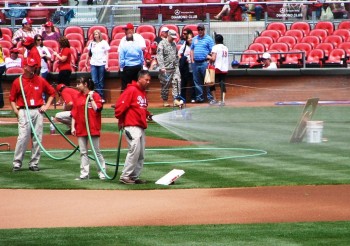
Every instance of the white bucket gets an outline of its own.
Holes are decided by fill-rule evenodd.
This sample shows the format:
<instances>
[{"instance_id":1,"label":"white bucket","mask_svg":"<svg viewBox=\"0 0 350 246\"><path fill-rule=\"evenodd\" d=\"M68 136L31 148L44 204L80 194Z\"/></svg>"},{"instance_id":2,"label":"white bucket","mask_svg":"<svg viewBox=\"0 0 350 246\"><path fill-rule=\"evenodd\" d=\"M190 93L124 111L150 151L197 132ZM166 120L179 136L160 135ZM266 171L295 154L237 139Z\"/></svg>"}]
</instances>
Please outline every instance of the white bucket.
<instances>
[{"instance_id":1,"label":"white bucket","mask_svg":"<svg viewBox=\"0 0 350 246\"><path fill-rule=\"evenodd\" d=\"M322 141L323 123L323 121L307 121L306 129L307 139L307 143L321 143Z\"/></svg>"}]
</instances>

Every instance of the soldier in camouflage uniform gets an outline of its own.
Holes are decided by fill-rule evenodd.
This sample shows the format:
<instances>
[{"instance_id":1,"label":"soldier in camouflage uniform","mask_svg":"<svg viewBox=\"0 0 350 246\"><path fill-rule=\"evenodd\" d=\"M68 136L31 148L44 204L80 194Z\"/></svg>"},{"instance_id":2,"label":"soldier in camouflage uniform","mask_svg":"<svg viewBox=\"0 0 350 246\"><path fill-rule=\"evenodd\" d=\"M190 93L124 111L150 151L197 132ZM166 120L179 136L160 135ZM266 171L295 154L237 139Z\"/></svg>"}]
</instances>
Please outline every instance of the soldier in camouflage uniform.
<instances>
[{"instance_id":1,"label":"soldier in camouflage uniform","mask_svg":"<svg viewBox=\"0 0 350 246\"><path fill-rule=\"evenodd\" d=\"M179 64L176 45L175 40L176 36L176 32L173 30L169 30L169 34L167 38L162 40L159 44L157 50L157 58L159 66L159 75L158 77L160 81L161 85L161 97L163 100L163 107L169 107L170 105L168 102L169 87L172 85L172 94L174 101L174 106L181 106L183 103L183 101L179 99L181 88L181 77L179 69Z\"/></svg>"}]
</instances>

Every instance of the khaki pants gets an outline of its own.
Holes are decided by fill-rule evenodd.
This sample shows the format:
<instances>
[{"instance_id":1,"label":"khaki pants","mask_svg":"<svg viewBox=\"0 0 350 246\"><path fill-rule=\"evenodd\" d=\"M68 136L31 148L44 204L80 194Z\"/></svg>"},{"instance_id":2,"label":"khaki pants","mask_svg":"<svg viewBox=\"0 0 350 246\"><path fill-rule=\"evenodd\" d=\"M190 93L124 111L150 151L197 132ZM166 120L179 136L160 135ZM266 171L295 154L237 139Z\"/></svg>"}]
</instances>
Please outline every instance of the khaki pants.
<instances>
[{"instance_id":1,"label":"khaki pants","mask_svg":"<svg viewBox=\"0 0 350 246\"><path fill-rule=\"evenodd\" d=\"M90 161L88 155L88 144L89 140L87 136L85 137L78 137L78 141L80 152L81 159L80 172L80 178L84 178L88 176L89 176ZM94 148L98 159L103 169L106 170L105 163L105 161L100 151L99 144L99 138L101 137L93 136L92 137L92 144L93 144L92 148ZM101 179L105 178L105 176L102 172L99 166L98 167L98 175L100 179Z\"/></svg>"},{"instance_id":2,"label":"khaki pants","mask_svg":"<svg viewBox=\"0 0 350 246\"><path fill-rule=\"evenodd\" d=\"M131 140L127 137L126 137L128 144L128 151L125 162L123 170L120 178L128 178L133 180L138 179L140 175L143 168L145 155L145 133L144 129L139 127L133 126L128 126L130 127L125 127L125 131L129 131L129 132L133 139Z\"/></svg>"},{"instance_id":3,"label":"khaki pants","mask_svg":"<svg viewBox=\"0 0 350 246\"><path fill-rule=\"evenodd\" d=\"M33 135L29 120L28 119L27 114L25 109L20 109L18 116L18 133L19 133L14 154L13 167L21 167L26 150L30 139L32 139L31 160L30 158L29 165L31 167L38 166L39 161L41 153L40 152L40 148L39 144L36 139ZM38 138L38 141L42 142L43 126L43 115L40 113L38 108L36 109L29 109L30 119L34 127L34 130Z\"/></svg>"}]
</instances>

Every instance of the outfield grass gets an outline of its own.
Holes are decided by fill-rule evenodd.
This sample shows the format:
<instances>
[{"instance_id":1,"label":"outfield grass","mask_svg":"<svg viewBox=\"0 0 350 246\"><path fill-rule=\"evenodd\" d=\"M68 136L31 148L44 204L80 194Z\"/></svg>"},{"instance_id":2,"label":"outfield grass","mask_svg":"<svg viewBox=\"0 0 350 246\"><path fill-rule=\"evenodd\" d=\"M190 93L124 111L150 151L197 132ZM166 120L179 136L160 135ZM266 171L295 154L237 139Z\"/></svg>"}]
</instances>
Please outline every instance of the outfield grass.
<instances>
[{"instance_id":1,"label":"outfield grass","mask_svg":"<svg viewBox=\"0 0 350 246\"><path fill-rule=\"evenodd\" d=\"M214 111L205 112L205 120L214 126L202 129L202 134L193 130L197 134L186 133L197 140L207 140L210 144L193 147L211 147L211 150L195 149L185 149L175 150L175 147L163 148L168 150L156 150L147 147L146 163L166 161L171 162L164 164L150 164L145 166L142 177L150 182L143 186L127 186L119 184L115 181L100 181L97 177L95 164L91 165L91 179L86 182L77 182L73 179L78 176L80 162L78 154L65 161L54 161L43 155L40 164L42 171L34 174L26 170L16 173L11 172L12 153L0 153L0 188L51 189L166 189L228 187L243 187L292 185L350 184L349 144L350 134L349 128L350 118L350 107L340 106L319 106L313 120L324 120L323 136L328 140L320 144L309 144L304 141L298 144L290 144L289 140L302 111L302 107L237 108L224 107L218 110L227 117L218 120ZM196 226L162 227L81 228L20 230L0 230L0 245L38 245L42 244L61 245L101 244L106 245L348 245L350 222L335 222L333 223L304 223L282 224ZM155 181L173 168L182 169L187 173L173 186L159 186L154 184ZM145 134L151 136L180 139L187 136L178 136L157 124L151 123ZM221 149L227 147L263 150L268 154L252 157L240 157L251 153L247 150ZM0 127L0 136L17 136L17 126ZM107 161L114 162L116 157L116 151L104 150L104 156ZM117 128L115 124L105 124L102 130L115 132ZM113 110L105 110L105 117L113 117ZM225 135L215 133L224 129L228 133ZM121 160L125 159L126 150L123 150ZM155 114L167 111L154 109ZM114 167L110 167L108 172L112 175ZM228 159L214 160L224 157L233 157ZM63 153L53 153L57 155L63 155ZM28 160L28 154L24 160Z\"/></svg>"},{"instance_id":2,"label":"outfield grass","mask_svg":"<svg viewBox=\"0 0 350 246\"><path fill-rule=\"evenodd\" d=\"M350 222L324 222L322 223L291 223L269 224L243 225L209 225L187 226L170 226L124 227L75 228L30 229L0 230L0 244L3 245L72 245L117 245L123 246L138 245L142 246L185 245L218 245L222 246L241 245L243 246L250 245L268 246L275 245L281 246L286 245L323 245L328 246L330 245L345 246L349 245L350 239Z\"/></svg>"}]
</instances>

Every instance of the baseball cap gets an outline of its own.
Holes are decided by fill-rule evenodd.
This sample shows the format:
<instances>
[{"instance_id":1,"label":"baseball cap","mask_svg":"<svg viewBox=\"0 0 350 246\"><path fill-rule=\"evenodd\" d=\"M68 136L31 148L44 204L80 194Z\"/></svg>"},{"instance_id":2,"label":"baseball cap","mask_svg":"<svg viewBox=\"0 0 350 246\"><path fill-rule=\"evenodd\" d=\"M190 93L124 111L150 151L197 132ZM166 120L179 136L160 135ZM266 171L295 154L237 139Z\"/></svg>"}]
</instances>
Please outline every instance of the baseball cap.
<instances>
[{"instance_id":1,"label":"baseball cap","mask_svg":"<svg viewBox=\"0 0 350 246\"><path fill-rule=\"evenodd\" d=\"M271 57L271 55L270 54L265 52L264 54L263 52L262 58L265 59L270 59Z\"/></svg>"},{"instance_id":2,"label":"baseball cap","mask_svg":"<svg viewBox=\"0 0 350 246\"><path fill-rule=\"evenodd\" d=\"M24 59L24 65L32 66L36 66L37 65L37 61L36 63L35 59L31 58L26 58L28 59Z\"/></svg>"},{"instance_id":3,"label":"baseball cap","mask_svg":"<svg viewBox=\"0 0 350 246\"><path fill-rule=\"evenodd\" d=\"M31 19L27 17L22 20L22 24L32 24L33 23Z\"/></svg>"},{"instance_id":4,"label":"baseball cap","mask_svg":"<svg viewBox=\"0 0 350 246\"><path fill-rule=\"evenodd\" d=\"M198 24L197 27L197 29L202 28L200 29L205 29L205 28L204 24Z\"/></svg>"},{"instance_id":5,"label":"baseball cap","mask_svg":"<svg viewBox=\"0 0 350 246\"><path fill-rule=\"evenodd\" d=\"M123 28L124 30L129 29L134 29L134 25L131 23L127 23Z\"/></svg>"},{"instance_id":6,"label":"baseball cap","mask_svg":"<svg viewBox=\"0 0 350 246\"><path fill-rule=\"evenodd\" d=\"M161 32L168 32L169 30L169 28L167 27L162 27L161 30Z\"/></svg>"},{"instance_id":7,"label":"baseball cap","mask_svg":"<svg viewBox=\"0 0 350 246\"><path fill-rule=\"evenodd\" d=\"M168 32L171 37L173 38L177 38L176 31L174 30L169 30L169 32Z\"/></svg>"},{"instance_id":8,"label":"baseball cap","mask_svg":"<svg viewBox=\"0 0 350 246\"><path fill-rule=\"evenodd\" d=\"M56 90L60 92L62 91L62 90L65 86L65 84L59 84L56 86Z\"/></svg>"},{"instance_id":9,"label":"baseball cap","mask_svg":"<svg viewBox=\"0 0 350 246\"><path fill-rule=\"evenodd\" d=\"M47 22L42 26L47 27L53 27L53 23L50 21Z\"/></svg>"},{"instance_id":10,"label":"baseball cap","mask_svg":"<svg viewBox=\"0 0 350 246\"><path fill-rule=\"evenodd\" d=\"M22 43L25 47L26 46L30 45L34 43L34 39L31 37L24 37Z\"/></svg>"},{"instance_id":11,"label":"baseball cap","mask_svg":"<svg viewBox=\"0 0 350 246\"><path fill-rule=\"evenodd\" d=\"M19 50L16 48L11 48L10 51L10 53L19 53Z\"/></svg>"}]
</instances>

